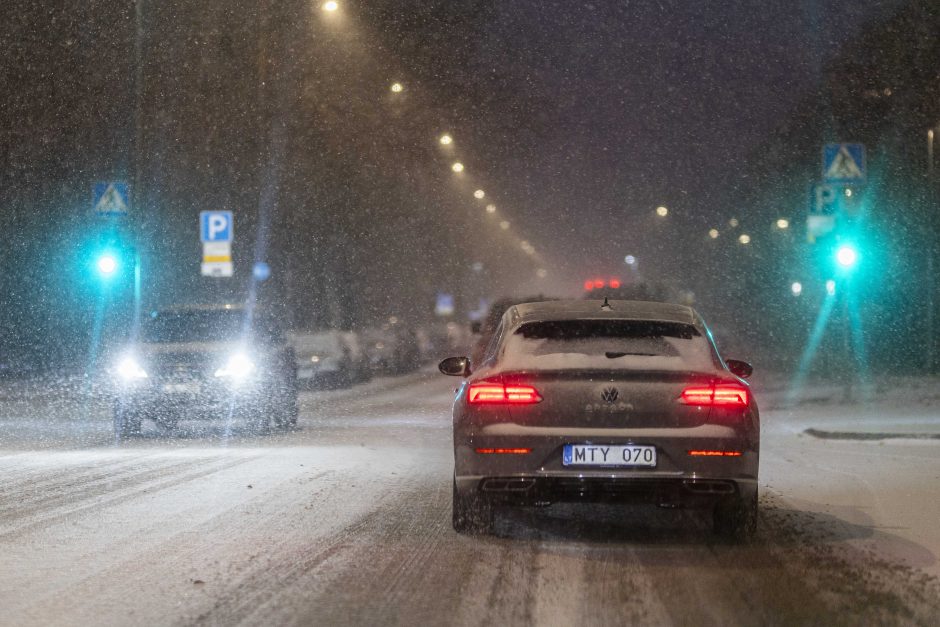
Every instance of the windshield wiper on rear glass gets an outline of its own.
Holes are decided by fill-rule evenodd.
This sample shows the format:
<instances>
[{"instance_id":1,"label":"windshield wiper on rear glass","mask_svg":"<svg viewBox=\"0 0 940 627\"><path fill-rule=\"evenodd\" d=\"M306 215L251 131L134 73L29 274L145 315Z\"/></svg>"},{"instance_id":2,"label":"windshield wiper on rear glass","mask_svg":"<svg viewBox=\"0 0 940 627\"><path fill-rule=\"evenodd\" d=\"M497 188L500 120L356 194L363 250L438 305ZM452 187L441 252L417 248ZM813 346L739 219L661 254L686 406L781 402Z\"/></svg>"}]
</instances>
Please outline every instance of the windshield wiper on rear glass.
<instances>
[{"instance_id":1,"label":"windshield wiper on rear glass","mask_svg":"<svg viewBox=\"0 0 940 627\"><path fill-rule=\"evenodd\" d=\"M656 356L656 354L650 353L624 352L620 352L606 351L605 354L607 358L612 359L623 357L628 355L633 356Z\"/></svg>"}]
</instances>

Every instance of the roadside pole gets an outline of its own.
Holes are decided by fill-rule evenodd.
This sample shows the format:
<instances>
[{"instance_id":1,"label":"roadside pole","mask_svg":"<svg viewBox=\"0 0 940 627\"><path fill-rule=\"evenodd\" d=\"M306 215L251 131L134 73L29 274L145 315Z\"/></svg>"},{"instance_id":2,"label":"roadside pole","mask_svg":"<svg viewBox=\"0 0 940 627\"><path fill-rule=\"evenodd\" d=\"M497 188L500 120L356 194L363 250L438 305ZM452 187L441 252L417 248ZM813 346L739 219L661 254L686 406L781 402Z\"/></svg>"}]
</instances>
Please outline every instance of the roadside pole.
<instances>
[{"instance_id":1,"label":"roadside pole","mask_svg":"<svg viewBox=\"0 0 940 627\"><path fill-rule=\"evenodd\" d=\"M925 282L927 289L927 339L926 370L927 374L933 374L936 367L936 357L937 345L935 317L936 311L936 297L937 287L935 283L936 277L935 269L936 249L936 237L929 237L929 242L926 248L926 273ZM938 223L938 196L936 184L934 162L934 143L936 131L934 127L927 131L927 172L928 194L928 228L931 234L935 236L934 229ZM936 129L940 129L939 123Z\"/></svg>"}]
</instances>

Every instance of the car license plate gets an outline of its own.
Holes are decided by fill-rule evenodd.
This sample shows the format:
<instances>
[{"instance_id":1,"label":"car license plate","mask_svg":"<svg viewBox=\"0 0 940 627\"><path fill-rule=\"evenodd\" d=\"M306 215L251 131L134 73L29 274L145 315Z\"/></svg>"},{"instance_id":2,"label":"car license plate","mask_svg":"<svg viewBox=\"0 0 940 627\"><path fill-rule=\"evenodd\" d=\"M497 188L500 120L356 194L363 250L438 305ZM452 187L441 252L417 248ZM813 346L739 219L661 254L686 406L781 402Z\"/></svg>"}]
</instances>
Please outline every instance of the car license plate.
<instances>
[{"instance_id":1,"label":"car license plate","mask_svg":"<svg viewBox=\"0 0 940 627\"><path fill-rule=\"evenodd\" d=\"M631 445L570 445L563 446L563 466L570 466L639 467L656 467L656 450L655 446Z\"/></svg>"},{"instance_id":2,"label":"car license plate","mask_svg":"<svg viewBox=\"0 0 940 627\"><path fill-rule=\"evenodd\" d=\"M163 391L170 393L197 394L200 392L201 388L199 382L185 382L183 383L169 383L163 385Z\"/></svg>"}]
</instances>

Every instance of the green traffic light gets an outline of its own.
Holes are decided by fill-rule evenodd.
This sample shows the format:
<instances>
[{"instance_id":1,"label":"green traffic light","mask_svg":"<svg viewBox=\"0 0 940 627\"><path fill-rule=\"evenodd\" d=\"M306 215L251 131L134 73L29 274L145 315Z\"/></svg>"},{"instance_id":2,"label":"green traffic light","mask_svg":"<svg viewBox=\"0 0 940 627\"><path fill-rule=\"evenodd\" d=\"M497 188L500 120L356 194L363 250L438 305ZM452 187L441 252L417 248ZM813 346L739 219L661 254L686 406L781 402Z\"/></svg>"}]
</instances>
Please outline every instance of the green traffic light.
<instances>
[{"instance_id":1,"label":"green traffic light","mask_svg":"<svg viewBox=\"0 0 940 627\"><path fill-rule=\"evenodd\" d=\"M839 247L836 252L836 260L840 267L845 269L849 269L857 265L859 254L853 246L847 244Z\"/></svg>"},{"instance_id":2,"label":"green traffic light","mask_svg":"<svg viewBox=\"0 0 940 627\"><path fill-rule=\"evenodd\" d=\"M104 253L97 258L96 265L99 274L105 277L111 276L118 270L118 262L115 256L109 253Z\"/></svg>"}]
</instances>

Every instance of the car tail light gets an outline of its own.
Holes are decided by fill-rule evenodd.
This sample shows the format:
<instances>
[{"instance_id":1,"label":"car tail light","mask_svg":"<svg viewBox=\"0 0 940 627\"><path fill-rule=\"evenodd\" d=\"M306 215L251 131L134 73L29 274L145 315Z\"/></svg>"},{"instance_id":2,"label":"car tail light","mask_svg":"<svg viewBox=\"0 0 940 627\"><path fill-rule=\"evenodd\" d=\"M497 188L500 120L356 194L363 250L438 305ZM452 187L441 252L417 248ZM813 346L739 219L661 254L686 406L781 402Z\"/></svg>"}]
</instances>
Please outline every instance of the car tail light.
<instances>
[{"instance_id":1,"label":"car tail light","mask_svg":"<svg viewBox=\"0 0 940 627\"><path fill-rule=\"evenodd\" d=\"M742 452L738 451L722 450L689 450L688 453L691 456L718 457L738 457L742 456Z\"/></svg>"},{"instance_id":2,"label":"car tail light","mask_svg":"<svg viewBox=\"0 0 940 627\"><path fill-rule=\"evenodd\" d=\"M685 389L679 398L680 402L687 405L704 406L729 406L746 407L749 402L749 394L747 388L734 384L727 385L693 386Z\"/></svg>"},{"instance_id":3,"label":"car tail light","mask_svg":"<svg viewBox=\"0 0 940 627\"><path fill-rule=\"evenodd\" d=\"M476 451L479 454L529 454L533 450L530 448L477 448Z\"/></svg>"},{"instance_id":4,"label":"car tail light","mask_svg":"<svg viewBox=\"0 0 940 627\"><path fill-rule=\"evenodd\" d=\"M470 386L468 393L468 403L473 404L533 404L541 402L542 397L534 387L525 385L508 385L497 383L475 383Z\"/></svg>"}]
</instances>

